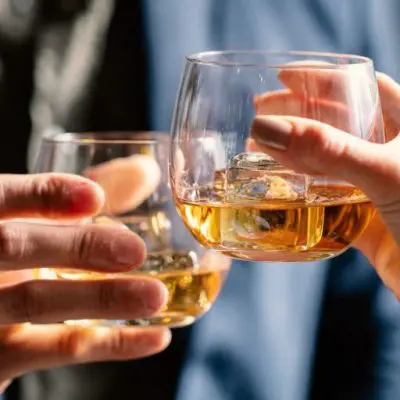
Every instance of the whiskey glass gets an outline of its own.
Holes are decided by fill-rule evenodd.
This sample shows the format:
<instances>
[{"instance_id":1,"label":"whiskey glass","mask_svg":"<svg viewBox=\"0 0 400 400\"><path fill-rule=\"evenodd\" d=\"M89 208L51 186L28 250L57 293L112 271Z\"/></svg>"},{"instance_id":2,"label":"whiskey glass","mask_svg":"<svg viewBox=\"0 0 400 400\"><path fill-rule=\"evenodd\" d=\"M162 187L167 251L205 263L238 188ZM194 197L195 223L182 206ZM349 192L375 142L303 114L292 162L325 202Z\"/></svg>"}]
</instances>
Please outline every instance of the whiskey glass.
<instances>
[{"instance_id":1,"label":"whiskey glass","mask_svg":"<svg viewBox=\"0 0 400 400\"><path fill-rule=\"evenodd\" d=\"M177 209L182 219L200 244L236 259L278 262L297 262L327 259L338 255L344 251L364 232L375 212L369 200L361 190L348 183L325 176L311 176L298 173L278 164L270 155L259 151L250 136L251 123L256 115L284 115L314 119L371 142L383 143L385 139L380 102L373 62L365 57L339 54L308 52L217 51L194 54L187 57L172 121L172 140L170 160L170 181Z\"/></svg>"},{"instance_id":2,"label":"whiskey glass","mask_svg":"<svg viewBox=\"0 0 400 400\"><path fill-rule=\"evenodd\" d=\"M209 310L216 299L222 287L230 265L229 259L221 254L202 248L189 233L177 214L174 205L168 183L168 162L170 142L168 134L153 132L114 132L80 133L50 132L43 137L33 173L53 172L72 173L87 177L101 185L105 193L105 205L98 215L72 223L93 224L116 224L133 231L143 238L147 248L147 258L141 267L129 273L108 274L75 270L51 266L43 266L35 272L38 279L110 279L123 276L142 275L162 281L168 289L168 302L160 314L148 319L132 320L93 320L63 321L68 324L83 325L95 325L160 326L179 327L189 325Z\"/></svg>"}]
</instances>

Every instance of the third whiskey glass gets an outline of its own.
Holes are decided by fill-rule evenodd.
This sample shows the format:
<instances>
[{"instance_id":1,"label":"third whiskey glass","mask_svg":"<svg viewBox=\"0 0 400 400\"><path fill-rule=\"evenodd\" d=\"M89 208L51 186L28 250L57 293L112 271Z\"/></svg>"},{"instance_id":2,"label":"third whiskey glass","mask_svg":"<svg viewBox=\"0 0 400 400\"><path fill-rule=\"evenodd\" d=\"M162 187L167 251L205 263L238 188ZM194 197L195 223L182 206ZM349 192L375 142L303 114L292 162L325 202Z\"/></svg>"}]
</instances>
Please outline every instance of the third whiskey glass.
<instances>
[{"instance_id":1,"label":"third whiskey glass","mask_svg":"<svg viewBox=\"0 0 400 400\"><path fill-rule=\"evenodd\" d=\"M373 63L370 59L358 56L309 52L222 51L195 54L187 57L176 105L172 127L172 142L170 162L170 181L179 214L196 239L207 248L217 250L234 258L263 261L282 261L286 262L325 259L338 255L350 246L364 231L375 212L368 198L357 188L347 183L320 176L316 177L297 173L278 164L267 154L249 150L250 126L255 115L285 115L309 118L320 121L366 140L380 143L385 142L380 102Z\"/></svg>"}]
</instances>

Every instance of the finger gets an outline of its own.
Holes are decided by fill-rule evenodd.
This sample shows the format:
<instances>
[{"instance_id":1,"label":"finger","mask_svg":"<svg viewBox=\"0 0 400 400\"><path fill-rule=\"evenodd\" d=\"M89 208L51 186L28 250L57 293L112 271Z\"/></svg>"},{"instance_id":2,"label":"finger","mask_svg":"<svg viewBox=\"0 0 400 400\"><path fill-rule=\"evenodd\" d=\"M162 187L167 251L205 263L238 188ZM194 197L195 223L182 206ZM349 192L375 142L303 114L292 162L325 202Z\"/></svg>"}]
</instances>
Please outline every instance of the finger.
<instances>
[{"instance_id":1,"label":"finger","mask_svg":"<svg viewBox=\"0 0 400 400\"><path fill-rule=\"evenodd\" d=\"M157 162L153 157L145 155L138 154L130 157L115 159L105 163L92 167L86 171L86 176L99 184L103 189L106 195L106 207L108 212L113 213L122 213L133 209L138 206L152 194L160 183L161 173L160 168Z\"/></svg>"},{"instance_id":2,"label":"finger","mask_svg":"<svg viewBox=\"0 0 400 400\"><path fill-rule=\"evenodd\" d=\"M394 138L399 134L400 126L400 85L390 77L382 73L376 73L380 96L383 112L383 116L387 138L388 140L392 140Z\"/></svg>"},{"instance_id":3,"label":"finger","mask_svg":"<svg viewBox=\"0 0 400 400\"><path fill-rule=\"evenodd\" d=\"M346 106L337 102L333 102L325 99L310 99L302 95L295 94L287 90L281 91L269 92L257 97L254 102L257 115L279 115L294 116L318 120L325 123L348 132L351 130L351 120L350 115Z\"/></svg>"},{"instance_id":4,"label":"finger","mask_svg":"<svg viewBox=\"0 0 400 400\"><path fill-rule=\"evenodd\" d=\"M343 102L347 97L349 85L349 79L352 77L348 70L344 70L339 68L333 64L321 62L302 62L296 63L296 67L287 68L283 68L278 72L278 77L284 85L294 93L301 94L320 99L328 99L332 101Z\"/></svg>"},{"instance_id":5,"label":"finger","mask_svg":"<svg viewBox=\"0 0 400 400\"><path fill-rule=\"evenodd\" d=\"M367 68L364 64L349 65L344 69L340 64L336 65L327 63L309 63L299 62L294 67L290 64L290 68L283 68L279 73L279 78L292 93L310 101L328 101L340 104L348 112L343 123L338 119L333 123L328 119L324 119L324 115L318 104L314 106L315 108L312 113L300 115L296 113L292 115L318 120L324 122L370 141L381 143L386 139L381 118L382 114L374 75L371 68Z\"/></svg>"},{"instance_id":6,"label":"finger","mask_svg":"<svg viewBox=\"0 0 400 400\"><path fill-rule=\"evenodd\" d=\"M133 319L150 317L164 306L168 296L167 290L159 280L141 277L84 281L56 280L30 281L0 289L0 324L11 324L23 322L44 323L53 323L68 320L91 319Z\"/></svg>"},{"instance_id":7,"label":"finger","mask_svg":"<svg viewBox=\"0 0 400 400\"><path fill-rule=\"evenodd\" d=\"M358 240L354 242L354 246L358 249L368 258L369 262L377 268L382 278L385 278L385 281L390 281L389 276L383 272L388 265L392 265L394 261L400 262L399 254L400 248L396 245L394 245L394 238L388 230L379 213L377 212L369 224L366 230ZM397 288L397 292L400 293L400 280Z\"/></svg>"},{"instance_id":8,"label":"finger","mask_svg":"<svg viewBox=\"0 0 400 400\"><path fill-rule=\"evenodd\" d=\"M104 201L104 194L99 186L87 179L77 176L65 174L38 174L34 175L0 175L0 219L29 217L62 219L93 215L101 209Z\"/></svg>"},{"instance_id":9,"label":"finger","mask_svg":"<svg viewBox=\"0 0 400 400\"><path fill-rule=\"evenodd\" d=\"M71 225L58 226L54 225L41 225L29 223L8 222L0 224L0 270L29 269L42 266L63 267L76 268L102 272L107 271L115 272L122 271L128 271L142 264L146 256L146 250L143 240L137 235L129 230L118 226L84 225L75 226Z\"/></svg>"},{"instance_id":10,"label":"finger","mask_svg":"<svg viewBox=\"0 0 400 400\"><path fill-rule=\"evenodd\" d=\"M4 393L10 385L12 382L12 380L4 380L6 381L1 381L0 384L0 395Z\"/></svg>"},{"instance_id":11,"label":"finger","mask_svg":"<svg viewBox=\"0 0 400 400\"><path fill-rule=\"evenodd\" d=\"M368 226L368 227L361 237L354 243L354 247L358 248L367 258L371 264L375 267L379 275L389 289L391 289L398 299L400 299L400 281L399 277L400 263L400 247L394 238L393 234L387 229L387 225L383 221L381 216L378 212Z\"/></svg>"},{"instance_id":12,"label":"finger","mask_svg":"<svg viewBox=\"0 0 400 400\"><path fill-rule=\"evenodd\" d=\"M376 205L389 204L400 197L394 188L399 187L400 183L400 175L398 157L392 156L387 145L379 145L365 141L325 124L312 120L293 117L260 116L255 118L252 128L252 138L261 151L265 151L279 162L297 171L313 175L325 175L347 181L355 185L365 192ZM391 152L395 153L394 148L394 143L390 143Z\"/></svg>"},{"instance_id":13,"label":"finger","mask_svg":"<svg viewBox=\"0 0 400 400\"><path fill-rule=\"evenodd\" d=\"M105 328L71 327L60 325L49 325L43 326L23 325L5 329L0 335L1 346L0 351L0 357L2 364L0 375L0 382L35 370L48 369L68 364L78 364L114 360L126 360L142 358L159 352L165 349L170 342L171 336L170 331L164 328L148 328L144 329L124 328Z\"/></svg>"}]
</instances>

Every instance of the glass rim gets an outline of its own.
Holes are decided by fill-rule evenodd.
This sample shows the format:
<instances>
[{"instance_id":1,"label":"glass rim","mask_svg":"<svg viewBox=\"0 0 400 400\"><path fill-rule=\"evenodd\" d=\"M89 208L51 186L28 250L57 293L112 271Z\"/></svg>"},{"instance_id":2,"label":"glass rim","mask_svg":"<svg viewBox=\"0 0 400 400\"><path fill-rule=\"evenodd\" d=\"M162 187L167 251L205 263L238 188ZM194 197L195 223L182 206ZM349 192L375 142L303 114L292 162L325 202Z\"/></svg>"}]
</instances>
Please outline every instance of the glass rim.
<instances>
[{"instance_id":1,"label":"glass rim","mask_svg":"<svg viewBox=\"0 0 400 400\"><path fill-rule=\"evenodd\" d=\"M327 52L294 50L288 51L245 50L216 50L212 51L206 51L194 53L184 56L188 63L222 67L260 67L278 69L284 68L287 69L300 69L305 67L313 69L344 69L364 65L373 65L372 59L361 55L341 53ZM247 62L219 60L216 58L225 55L229 55L256 56L254 55L276 57L280 56L295 57L313 57L322 58L328 60L343 60L343 63L310 65L298 64L290 64L259 62Z\"/></svg>"},{"instance_id":2,"label":"glass rim","mask_svg":"<svg viewBox=\"0 0 400 400\"><path fill-rule=\"evenodd\" d=\"M170 139L170 135L168 131L146 131L142 130L120 131L116 130L108 131L70 132L47 130L42 137L42 142L47 144L68 143L80 145L91 145L96 144L119 145L123 144L144 145L150 145L160 143L167 143Z\"/></svg>"}]
</instances>

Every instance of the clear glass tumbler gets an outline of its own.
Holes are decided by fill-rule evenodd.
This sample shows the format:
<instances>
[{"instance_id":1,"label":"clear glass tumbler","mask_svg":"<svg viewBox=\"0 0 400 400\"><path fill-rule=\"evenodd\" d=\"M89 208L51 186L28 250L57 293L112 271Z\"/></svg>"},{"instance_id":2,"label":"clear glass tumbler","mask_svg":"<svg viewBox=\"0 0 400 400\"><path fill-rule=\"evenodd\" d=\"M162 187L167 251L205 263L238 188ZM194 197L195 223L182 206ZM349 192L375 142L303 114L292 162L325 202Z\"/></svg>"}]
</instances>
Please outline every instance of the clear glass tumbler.
<instances>
[{"instance_id":1,"label":"clear glass tumbler","mask_svg":"<svg viewBox=\"0 0 400 400\"><path fill-rule=\"evenodd\" d=\"M170 182L179 214L196 239L204 246L234 258L249 260L290 262L327 259L344 252L364 231L375 212L369 200L358 187L324 176L310 176L293 171L279 164L270 156L255 149L250 137L251 124L256 115L293 116L317 120L368 141L381 143L385 141L379 96L373 63L370 59L359 56L306 52L219 51L195 54L187 57L176 104L172 127L172 142L170 160Z\"/></svg>"},{"instance_id":2,"label":"clear glass tumbler","mask_svg":"<svg viewBox=\"0 0 400 400\"><path fill-rule=\"evenodd\" d=\"M128 321L115 320L111 321L65 321L70 324L125 325L164 325L172 327L184 326L192 323L199 317L208 311L217 298L229 269L230 261L221 254L203 248L194 239L187 230L176 213L168 183L168 161L170 144L168 135L154 132L100 132L98 133L52 133L43 138L33 173L55 172L70 173L86 176L101 185L105 193L105 206L100 214L79 222L87 224L117 224L133 231L142 237L146 244L148 253L147 259L141 267L129 274L140 274L160 280L165 284L169 292L168 303L159 315L149 319ZM38 277L44 279L87 279L110 278L120 274L101 274L47 266L43 266L38 272Z\"/></svg>"}]
</instances>

